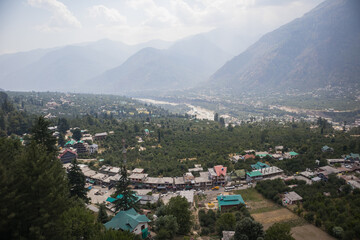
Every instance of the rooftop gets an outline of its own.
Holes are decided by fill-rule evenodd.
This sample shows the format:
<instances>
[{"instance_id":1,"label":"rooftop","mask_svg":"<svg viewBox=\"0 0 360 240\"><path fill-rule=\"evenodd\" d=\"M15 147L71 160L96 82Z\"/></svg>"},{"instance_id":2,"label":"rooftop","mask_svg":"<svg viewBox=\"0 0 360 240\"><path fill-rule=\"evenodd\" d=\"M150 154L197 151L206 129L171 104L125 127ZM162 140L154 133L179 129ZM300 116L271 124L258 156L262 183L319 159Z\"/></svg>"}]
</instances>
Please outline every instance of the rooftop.
<instances>
[{"instance_id":1,"label":"rooftop","mask_svg":"<svg viewBox=\"0 0 360 240\"><path fill-rule=\"evenodd\" d=\"M299 201L303 199L303 198L296 193L297 192L291 191L293 192L289 192L285 194L284 193L284 197L285 197L292 201Z\"/></svg>"},{"instance_id":2,"label":"rooftop","mask_svg":"<svg viewBox=\"0 0 360 240\"><path fill-rule=\"evenodd\" d=\"M218 176L222 176L220 175L225 176L226 176L227 169L228 168L221 165L216 165L218 166L214 166L214 169L217 175Z\"/></svg>"},{"instance_id":3,"label":"rooftop","mask_svg":"<svg viewBox=\"0 0 360 240\"><path fill-rule=\"evenodd\" d=\"M150 221L145 215L141 215L136 212L132 207L131 209L130 209L126 211L121 211L117 214L108 222L104 224L107 229L113 229L117 230L120 229L124 231L128 230L128 231L132 232L140 223L150 222Z\"/></svg>"},{"instance_id":4,"label":"rooftop","mask_svg":"<svg viewBox=\"0 0 360 240\"><path fill-rule=\"evenodd\" d=\"M251 177L256 177L264 175L259 171L257 169L256 171L248 172L247 173L248 176Z\"/></svg>"},{"instance_id":5,"label":"rooftop","mask_svg":"<svg viewBox=\"0 0 360 240\"><path fill-rule=\"evenodd\" d=\"M220 195L216 197L219 205L219 208L221 211L221 207L224 206L229 206L243 204L245 205L245 203L241 195Z\"/></svg>"}]
</instances>

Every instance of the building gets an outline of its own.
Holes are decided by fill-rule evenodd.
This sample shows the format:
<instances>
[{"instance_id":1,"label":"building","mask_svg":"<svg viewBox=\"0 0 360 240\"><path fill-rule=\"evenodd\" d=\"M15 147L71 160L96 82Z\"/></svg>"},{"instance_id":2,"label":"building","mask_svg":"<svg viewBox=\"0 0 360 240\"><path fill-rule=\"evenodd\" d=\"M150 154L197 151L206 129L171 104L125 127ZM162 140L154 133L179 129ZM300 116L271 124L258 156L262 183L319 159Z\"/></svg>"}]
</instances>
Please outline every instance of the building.
<instances>
[{"instance_id":1,"label":"building","mask_svg":"<svg viewBox=\"0 0 360 240\"><path fill-rule=\"evenodd\" d=\"M189 190L191 191L181 191L179 192L179 196L184 197L188 202L190 206L193 206L194 204L194 190Z\"/></svg>"},{"instance_id":2,"label":"building","mask_svg":"<svg viewBox=\"0 0 360 240\"><path fill-rule=\"evenodd\" d=\"M152 204L157 203L157 202L159 199L159 194L152 194L154 195L149 196L151 195L137 195L141 198L139 202L142 205L146 205L148 203Z\"/></svg>"},{"instance_id":3,"label":"building","mask_svg":"<svg viewBox=\"0 0 360 240\"><path fill-rule=\"evenodd\" d=\"M243 157L245 161L249 159L255 159L255 155L251 154L247 154L243 156Z\"/></svg>"},{"instance_id":4,"label":"building","mask_svg":"<svg viewBox=\"0 0 360 240\"><path fill-rule=\"evenodd\" d=\"M283 201L283 205L294 204L298 202L302 201L303 198L296 193L297 192L292 191L292 192L285 193L284 196L283 200L281 201Z\"/></svg>"},{"instance_id":5,"label":"building","mask_svg":"<svg viewBox=\"0 0 360 240\"><path fill-rule=\"evenodd\" d=\"M212 185L212 181L209 177L209 173L207 172L199 172L200 176L199 177L195 177L195 187L198 188L204 189L208 187L211 187Z\"/></svg>"},{"instance_id":6,"label":"building","mask_svg":"<svg viewBox=\"0 0 360 240\"><path fill-rule=\"evenodd\" d=\"M139 174L144 173L144 169L140 168L134 168L136 169L132 170L132 173L136 174L137 172Z\"/></svg>"},{"instance_id":7,"label":"building","mask_svg":"<svg viewBox=\"0 0 360 240\"><path fill-rule=\"evenodd\" d=\"M258 172L259 170L262 174L263 178L268 178L280 175L283 173L283 170L275 166L271 166L273 167L263 168L259 169Z\"/></svg>"},{"instance_id":8,"label":"building","mask_svg":"<svg viewBox=\"0 0 360 240\"><path fill-rule=\"evenodd\" d=\"M246 175L246 181L249 182L250 182L263 179L263 176L261 172L257 170L251 172L247 172Z\"/></svg>"},{"instance_id":9,"label":"building","mask_svg":"<svg viewBox=\"0 0 360 240\"><path fill-rule=\"evenodd\" d=\"M322 152L332 152L335 150L333 148L329 147L326 145L321 148Z\"/></svg>"},{"instance_id":10,"label":"building","mask_svg":"<svg viewBox=\"0 0 360 240\"><path fill-rule=\"evenodd\" d=\"M80 141L76 142L73 146L76 150L77 148L77 153L80 154L84 153L88 153L89 149L88 151L88 144L82 141Z\"/></svg>"},{"instance_id":11,"label":"building","mask_svg":"<svg viewBox=\"0 0 360 240\"><path fill-rule=\"evenodd\" d=\"M339 159L327 159L327 163L330 165L336 164L337 163L342 164L340 163L345 163L345 159L343 158Z\"/></svg>"},{"instance_id":12,"label":"building","mask_svg":"<svg viewBox=\"0 0 360 240\"><path fill-rule=\"evenodd\" d=\"M256 164L252 164L251 167L253 170L257 170L265 168L269 168L270 166L266 164L261 162L257 162Z\"/></svg>"},{"instance_id":13,"label":"building","mask_svg":"<svg viewBox=\"0 0 360 240\"><path fill-rule=\"evenodd\" d=\"M121 169L119 168L121 167L114 167L106 165L104 165L99 169L99 173L100 172L104 174L111 175L109 176L114 176L119 173Z\"/></svg>"},{"instance_id":14,"label":"building","mask_svg":"<svg viewBox=\"0 0 360 240\"><path fill-rule=\"evenodd\" d=\"M345 157L345 159L351 161L351 162L358 161L360 160L360 155L358 154L351 153Z\"/></svg>"},{"instance_id":15,"label":"building","mask_svg":"<svg viewBox=\"0 0 360 240\"><path fill-rule=\"evenodd\" d=\"M244 204L245 206L245 203L241 195L220 195L216 197L218 198L217 199L220 212L221 211L225 209L227 209L239 206L240 204Z\"/></svg>"},{"instance_id":16,"label":"building","mask_svg":"<svg viewBox=\"0 0 360 240\"><path fill-rule=\"evenodd\" d=\"M64 163L69 163L71 162L77 158L77 154L76 152L69 149L65 149L65 151L58 156L58 157L64 165Z\"/></svg>"},{"instance_id":17,"label":"building","mask_svg":"<svg viewBox=\"0 0 360 240\"><path fill-rule=\"evenodd\" d=\"M133 208L130 209L125 211L121 211L114 216L110 221L104 224L107 229L112 229L125 231L129 231L137 235L141 235L144 240L149 234L148 228L148 224L150 221L145 215L141 215L136 212Z\"/></svg>"},{"instance_id":18,"label":"building","mask_svg":"<svg viewBox=\"0 0 360 240\"><path fill-rule=\"evenodd\" d=\"M232 240L235 234L235 231L222 231L222 236L223 234L222 240Z\"/></svg>"},{"instance_id":19,"label":"building","mask_svg":"<svg viewBox=\"0 0 360 240\"><path fill-rule=\"evenodd\" d=\"M183 177L174 177L174 184L176 189L184 189L185 187L185 182Z\"/></svg>"},{"instance_id":20,"label":"building","mask_svg":"<svg viewBox=\"0 0 360 240\"><path fill-rule=\"evenodd\" d=\"M139 173L135 173L131 174L128 178L129 179L131 183L144 183L148 175L149 174Z\"/></svg>"},{"instance_id":21,"label":"building","mask_svg":"<svg viewBox=\"0 0 360 240\"><path fill-rule=\"evenodd\" d=\"M94 139L97 140L104 140L107 136L108 135L107 132L102 132L104 133L97 133L94 135Z\"/></svg>"},{"instance_id":22,"label":"building","mask_svg":"<svg viewBox=\"0 0 360 240\"><path fill-rule=\"evenodd\" d=\"M246 173L245 175L245 170L243 169L238 169L240 170L236 170L231 173L230 172L230 177L231 181L238 181L245 180L246 176L245 178Z\"/></svg>"},{"instance_id":23,"label":"building","mask_svg":"<svg viewBox=\"0 0 360 240\"><path fill-rule=\"evenodd\" d=\"M278 153L283 153L281 152L285 149L284 148L283 146L275 146L275 152Z\"/></svg>"},{"instance_id":24,"label":"building","mask_svg":"<svg viewBox=\"0 0 360 240\"><path fill-rule=\"evenodd\" d=\"M215 184L217 185L221 184L225 184L226 182L227 171L227 167L225 167L221 165L216 165L218 166L214 166L214 170L216 175L215 174L215 178L212 180L215 180Z\"/></svg>"},{"instance_id":25,"label":"building","mask_svg":"<svg viewBox=\"0 0 360 240\"><path fill-rule=\"evenodd\" d=\"M97 144L93 144L89 146L89 150L90 154L94 154L94 153L98 152L98 145Z\"/></svg>"}]
</instances>

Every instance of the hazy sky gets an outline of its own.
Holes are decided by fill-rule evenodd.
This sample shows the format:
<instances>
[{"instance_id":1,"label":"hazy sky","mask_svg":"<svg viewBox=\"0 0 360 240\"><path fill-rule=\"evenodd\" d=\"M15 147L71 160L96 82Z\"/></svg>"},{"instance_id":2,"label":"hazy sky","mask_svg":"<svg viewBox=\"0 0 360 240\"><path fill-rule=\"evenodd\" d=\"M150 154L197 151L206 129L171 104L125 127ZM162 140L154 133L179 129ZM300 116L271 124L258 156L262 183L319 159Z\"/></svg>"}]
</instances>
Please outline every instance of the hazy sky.
<instances>
[{"instance_id":1,"label":"hazy sky","mask_svg":"<svg viewBox=\"0 0 360 240\"><path fill-rule=\"evenodd\" d=\"M194 34L208 31L221 27L228 27L238 29L245 32L250 31L262 33L272 30L302 15L324 0L0 0L0 54L69 44L96 40L107 38L131 44L157 39L172 41Z\"/></svg>"}]
</instances>

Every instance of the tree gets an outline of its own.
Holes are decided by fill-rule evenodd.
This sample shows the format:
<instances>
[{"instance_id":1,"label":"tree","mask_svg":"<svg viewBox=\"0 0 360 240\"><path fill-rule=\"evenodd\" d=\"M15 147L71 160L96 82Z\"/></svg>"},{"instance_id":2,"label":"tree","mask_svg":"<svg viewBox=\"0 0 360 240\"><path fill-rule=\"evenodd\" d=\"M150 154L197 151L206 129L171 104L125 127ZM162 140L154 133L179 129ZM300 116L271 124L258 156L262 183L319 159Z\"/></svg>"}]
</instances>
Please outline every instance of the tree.
<instances>
[{"instance_id":1,"label":"tree","mask_svg":"<svg viewBox=\"0 0 360 240\"><path fill-rule=\"evenodd\" d=\"M4 227L0 227L2 236L7 236L11 239L54 239L58 236L62 236L57 231L57 227L59 223L59 218L64 212L68 210L71 203L69 196L68 184L66 178L65 172L60 163L52 153L47 153L46 149L44 145L38 145L33 141L25 148L17 148L13 147L5 151L14 155L13 169L7 169L5 173L14 176L11 188L7 190L6 196L1 196L5 198L11 197L11 202L3 203L0 218L7 219ZM8 154L1 151L0 158ZM0 165L7 161L0 160Z\"/></svg>"},{"instance_id":2,"label":"tree","mask_svg":"<svg viewBox=\"0 0 360 240\"><path fill-rule=\"evenodd\" d=\"M73 136L72 137L77 141L79 141L81 139L82 135L81 130L78 128L76 128L73 132Z\"/></svg>"},{"instance_id":3,"label":"tree","mask_svg":"<svg viewBox=\"0 0 360 240\"><path fill-rule=\"evenodd\" d=\"M221 126L224 127L225 125L225 121L223 117L220 117L219 121Z\"/></svg>"},{"instance_id":4,"label":"tree","mask_svg":"<svg viewBox=\"0 0 360 240\"><path fill-rule=\"evenodd\" d=\"M217 113L215 113L214 117L214 121L217 122L219 121L219 114Z\"/></svg>"},{"instance_id":5,"label":"tree","mask_svg":"<svg viewBox=\"0 0 360 240\"><path fill-rule=\"evenodd\" d=\"M290 235L292 235L290 232L291 228L288 224L282 223L274 223L267 231L266 229L265 240L294 240L294 238Z\"/></svg>"},{"instance_id":6,"label":"tree","mask_svg":"<svg viewBox=\"0 0 360 240\"><path fill-rule=\"evenodd\" d=\"M68 173L69 184L70 188L70 195L73 196L77 197L84 200L86 202L88 202L87 193L87 191L85 187L85 181L86 179L80 168L77 164L76 158L72 163Z\"/></svg>"},{"instance_id":7,"label":"tree","mask_svg":"<svg viewBox=\"0 0 360 240\"><path fill-rule=\"evenodd\" d=\"M59 118L58 123L58 131L63 134L65 134L67 130L69 130L70 127L69 124L65 118Z\"/></svg>"},{"instance_id":8,"label":"tree","mask_svg":"<svg viewBox=\"0 0 360 240\"><path fill-rule=\"evenodd\" d=\"M262 238L264 236L263 227L261 224L248 217L246 217L241 220L241 221L237 223L235 230L234 240L240 240L244 239L253 240L257 240L259 236L260 237Z\"/></svg>"},{"instance_id":9,"label":"tree","mask_svg":"<svg viewBox=\"0 0 360 240\"><path fill-rule=\"evenodd\" d=\"M58 139L58 145L60 146L64 146L66 142L63 134L60 133Z\"/></svg>"},{"instance_id":10,"label":"tree","mask_svg":"<svg viewBox=\"0 0 360 240\"><path fill-rule=\"evenodd\" d=\"M223 213L225 214L221 214L220 218L216 221L216 228L219 235L222 235L222 231L233 231L235 227L236 221L235 216L231 213Z\"/></svg>"},{"instance_id":11,"label":"tree","mask_svg":"<svg viewBox=\"0 0 360 240\"><path fill-rule=\"evenodd\" d=\"M102 227L103 226L95 221L95 217L89 210L85 209L85 207L80 205L78 206L75 205L66 211L60 216L59 220L57 236L63 239L75 240L80 239L97 239L97 235L98 235Z\"/></svg>"},{"instance_id":12,"label":"tree","mask_svg":"<svg viewBox=\"0 0 360 240\"><path fill-rule=\"evenodd\" d=\"M46 147L48 153L52 153L55 154L56 150L55 146L56 142L56 138L52 135L52 131L49 130L50 122L49 122L42 116L40 116L40 117L36 119L35 123L31 130L32 134L32 140L33 140L38 144L40 144Z\"/></svg>"},{"instance_id":13,"label":"tree","mask_svg":"<svg viewBox=\"0 0 360 240\"><path fill-rule=\"evenodd\" d=\"M136 197L134 192L129 188L130 182L130 181L127 176L127 171L125 166L121 166L121 176L119 180L116 185L116 190L114 196L116 199L114 202L116 211L121 210L121 211L130 209L131 208L136 207L137 198Z\"/></svg>"},{"instance_id":14,"label":"tree","mask_svg":"<svg viewBox=\"0 0 360 240\"><path fill-rule=\"evenodd\" d=\"M158 218L155 222L155 230L158 234L159 233L156 239L163 240L169 239L173 239L175 235L179 228L176 217L175 217L171 215L165 215L167 216L162 216Z\"/></svg>"},{"instance_id":15,"label":"tree","mask_svg":"<svg viewBox=\"0 0 360 240\"><path fill-rule=\"evenodd\" d=\"M102 223L106 223L109 219L108 214L107 216L106 208L104 204L100 204L100 206L97 219L98 222L104 224Z\"/></svg>"},{"instance_id":16,"label":"tree","mask_svg":"<svg viewBox=\"0 0 360 240\"><path fill-rule=\"evenodd\" d=\"M176 217L179 228L178 233L181 234L186 235L190 230L192 225L191 218L191 212L189 208L189 205L186 199L180 196L175 197L171 198L167 206L167 215L171 215L175 217Z\"/></svg>"}]
</instances>

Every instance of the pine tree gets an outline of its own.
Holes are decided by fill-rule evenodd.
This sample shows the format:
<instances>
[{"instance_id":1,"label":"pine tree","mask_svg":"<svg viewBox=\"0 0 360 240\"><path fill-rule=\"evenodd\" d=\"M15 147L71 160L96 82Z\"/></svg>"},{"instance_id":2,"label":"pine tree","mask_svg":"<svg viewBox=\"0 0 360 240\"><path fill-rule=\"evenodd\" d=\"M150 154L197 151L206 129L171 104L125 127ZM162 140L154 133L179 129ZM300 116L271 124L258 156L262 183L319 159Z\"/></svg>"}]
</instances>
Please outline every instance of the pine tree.
<instances>
[{"instance_id":1,"label":"pine tree","mask_svg":"<svg viewBox=\"0 0 360 240\"><path fill-rule=\"evenodd\" d=\"M116 211L121 210L121 211L131 209L129 208L137 207L136 200L137 200L135 195L133 191L129 188L130 182L127 176L127 171L125 166L124 165L121 169L121 176L116 186L116 190L114 196L115 194L116 199L114 203L115 203L115 207Z\"/></svg>"},{"instance_id":2,"label":"pine tree","mask_svg":"<svg viewBox=\"0 0 360 240\"><path fill-rule=\"evenodd\" d=\"M100 206L98 214L97 221L100 223L106 223L108 220L109 219L107 214L105 205L104 204L100 204Z\"/></svg>"},{"instance_id":3,"label":"pine tree","mask_svg":"<svg viewBox=\"0 0 360 240\"><path fill-rule=\"evenodd\" d=\"M62 213L68 209L71 204L69 197L68 184L66 179L65 172L60 163L52 153L47 153L46 149L43 145L38 145L33 141L21 154L16 160L16 168L13 173L16 177L16 181L13 186L16 193L12 202L16 207L12 209L12 215L15 224L8 230L13 238L18 239L53 239L60 234L57 232L58 218Z\"/></svg>"},{"instance_id":4,"label":"pine tree","mask_svg":"<svg viewBox=\"0 0 360 240\"><path fill-rule=\"evenodd\" d=\"M56 145L56 139L52 134L52 132L47 128L50 126L50 122L49 122L42 116L40 116L36 121L34 125L31 130L32 134L32 138L37 144L41 144L46 147L48 153L52 153L55 154L56 152L55 143Z\"/></svg>"},{"instance_id":5,"label":"pine tree","mask_svg":"<svg viewBox=\"0 0 360 240\"><path fill-rule=\"evenodd\" d=\"M73 196L77 197L84 200L86 202L88 202L87 191L85 187L85 181L86 179L84 175L77 164L76 159L72 162L72 164L69 170L68 175L70 190L70 195Z\"/></svg>"},{"instance_id":6,"label":"pine tree","mask_svg":"<svg viewBox=\"0 0 360 240\"><path fill-rule=\"evenodd\" d=\"M82 135L81 130L77 128L77 130L76 128L73 132L73 138L77 141L79 141L81 139Z\"/></svg>"}]
</instances>

